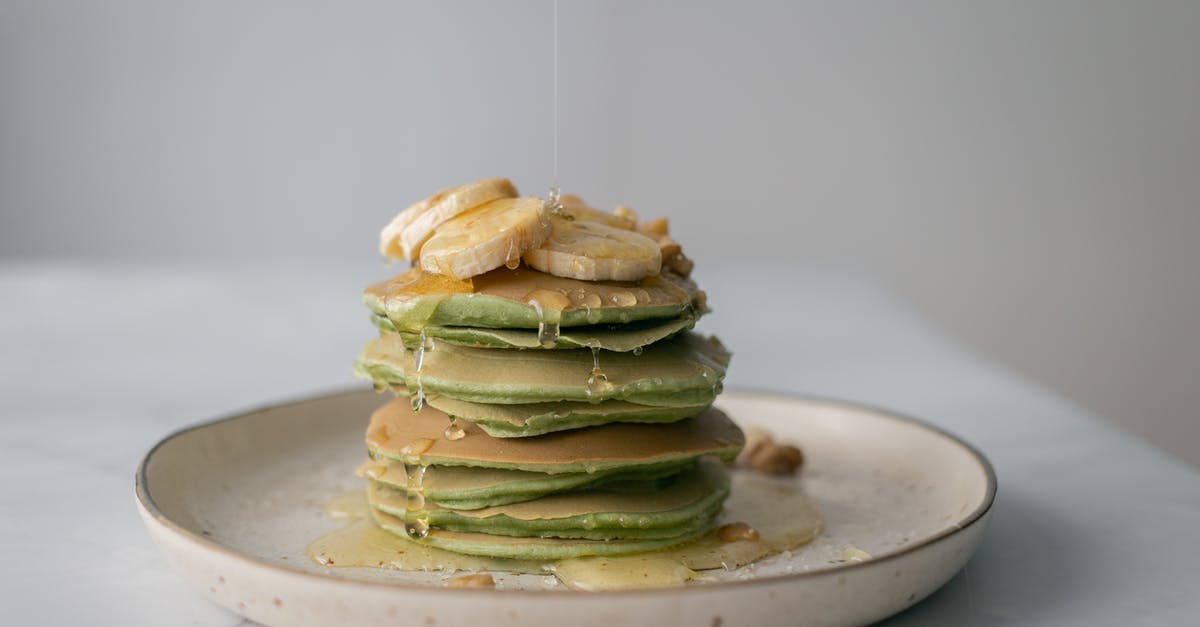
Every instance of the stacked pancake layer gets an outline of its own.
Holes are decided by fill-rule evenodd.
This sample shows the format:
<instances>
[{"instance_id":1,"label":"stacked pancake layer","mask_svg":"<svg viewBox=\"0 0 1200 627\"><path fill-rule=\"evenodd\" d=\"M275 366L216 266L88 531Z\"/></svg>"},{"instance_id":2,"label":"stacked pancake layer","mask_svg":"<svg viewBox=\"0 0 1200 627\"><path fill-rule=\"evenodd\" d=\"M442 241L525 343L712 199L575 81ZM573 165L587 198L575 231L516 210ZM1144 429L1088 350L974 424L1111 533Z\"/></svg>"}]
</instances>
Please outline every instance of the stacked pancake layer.
<instances>
[{"instance_id":1,"label":"stacked pancake layer","mask_svg":"<svg viewBox=\"0 0 1200 627\"><path fill-rule=\"evenodd\" d=\"M417 267L367 290L364 299L381 334L360 355L355 372L399 397L373 413L366 438L370 458L362 467L375 520L383 528L410 539L461 553L528 559L549 559L642 552L682 544L709 532L731 485L723 463L734 459L745 442L740 429L711 404L720 391L730 355L720 343L690 330L705 308L704 295L691 280L665 266L636 280L587 280L549 274L512 261L465 279ZM563 240L544 244L543 257L562 260ZM578 265L587 276L611 267L599 263ZM442 256L437 263L461 268L459 260ZM630 264L616 264L618 271L632 272Z\"/></svg>"}]
</instances>

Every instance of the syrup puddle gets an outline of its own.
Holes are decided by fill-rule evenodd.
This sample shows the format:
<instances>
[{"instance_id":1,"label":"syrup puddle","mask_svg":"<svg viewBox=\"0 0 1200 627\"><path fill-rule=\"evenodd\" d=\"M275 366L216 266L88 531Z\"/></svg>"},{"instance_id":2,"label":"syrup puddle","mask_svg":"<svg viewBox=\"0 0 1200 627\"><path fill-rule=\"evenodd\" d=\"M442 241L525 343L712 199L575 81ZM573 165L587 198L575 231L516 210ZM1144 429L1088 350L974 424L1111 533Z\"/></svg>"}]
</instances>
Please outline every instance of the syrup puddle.
<instances>
[{"instance_id":1,"label":"syrup puddle","mask_svg":"<svg viewBox=\"0 0 1200 627\"><path fill-rule=\"evenodd\" d=\"M573 558L554 562L490 558L460 554L401 537L381 529L370 518L364 490L337 495L325 509L333 518L353 521L349 525L315 540L306 549L306 554L317 563L327 567L354 567L417 572L551 574L569 589L595 591L681 586L713 579L702 572L717 569L732 570L785 551L791 551L812 541L821 529L822 517L811 500L791 482L782 482L741 470L732 471L733 491L716 524L743 522L758 532L758 540L721 541L717 530L677 548L626 556Z\"/></svg>"}]
</instances>

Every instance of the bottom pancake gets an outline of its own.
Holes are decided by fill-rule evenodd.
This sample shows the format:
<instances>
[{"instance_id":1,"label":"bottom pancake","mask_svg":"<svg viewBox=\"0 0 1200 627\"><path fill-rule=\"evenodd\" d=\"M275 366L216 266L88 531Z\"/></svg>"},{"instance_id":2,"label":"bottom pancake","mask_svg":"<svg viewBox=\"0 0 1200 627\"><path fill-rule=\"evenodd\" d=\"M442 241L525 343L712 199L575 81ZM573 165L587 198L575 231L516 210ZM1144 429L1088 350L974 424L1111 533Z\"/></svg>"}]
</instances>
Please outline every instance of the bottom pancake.
<instances>
[{"instance_id":1,"label":"bottom pancake","mask_svg":"<svg viewBox=\"0 0 1200 627\"><path fill-rule=\"evenodd\" d=\"M543 560L554 560L593 556L617 556L659 550L683 544L701 537L714 527L710 521L697 531L670 538L619 540L600 540L521 537L504 536L473 532L461 532L437 529L431 530L425 537L418 541L440 549L471 555L512 559ZM372 508L371 513L376 523L389 532L406 537L404 519Z\"/></svg>"},{"instance_id":2,"label":"bottom pancake","mask_svg":"<svg viewBox=\"0 0 1200 627\"><path fill-rule=\"evenodd\" d=\"M729 477L721 462L706 457L661 487L636 482L632 485L613 485L606 489L596 489L558 494L524 502L469 511L447 510L427 502L421 512L431 527L445 530L510 536L618 540L676 538L703 531L729 494ZM406 492L371 482L367 497L373 508L400 518L406 514Z\"/></svg>"}]
</instances>

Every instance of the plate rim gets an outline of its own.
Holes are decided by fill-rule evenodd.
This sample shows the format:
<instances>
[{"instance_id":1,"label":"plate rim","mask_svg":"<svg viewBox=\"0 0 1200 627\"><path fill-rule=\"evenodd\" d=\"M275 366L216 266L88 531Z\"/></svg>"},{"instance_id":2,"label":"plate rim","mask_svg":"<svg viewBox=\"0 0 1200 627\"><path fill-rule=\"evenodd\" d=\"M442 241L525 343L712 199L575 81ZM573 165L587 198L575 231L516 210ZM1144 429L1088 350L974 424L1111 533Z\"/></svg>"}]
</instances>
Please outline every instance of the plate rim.
<instances>
[{"instance_id":1,"label":"plate rim","mask_svg":"<svg viewBox=\"0 0 1200 627\"><path fill-rule=\"evenodd\" d=\"M137 504L145 515L179 538L255 567L271 569L287 575L325 584L364 586L376 589L412 588L427 593L459 595L515 595L540 598L549 595L559 598L564 594L583 596L629 596L661 595L665 593L698 594L711 590L710 586L693 586L603 591L453 588L432 586L418 586L403 582L366 581L331 577L294 567L262 560L185 529L160 510L147 486L147 468L154 455L169 442L188 433L269 410L369 391L371 387L345 386L326 392L287 398L222 414L214 418L182 427L161 438L144 454L135 472L135 493ZM752 587L810 580L869 568L903 558L983 523L994 504L998 488L998 481L993 466L985 455L973 445L945 429L909 415L869 404L826 396L792 393L746 386L733 386L725 390L739 396L780 401L795 401L838 406L917 426L942 437L965 450L984 472L986 480L985 495L980 505L949 527L914 544L870 560L846 563L833 568L768 576L754 579L722 581L717 585L723 589Z\"/></svg>"}]
</instances>

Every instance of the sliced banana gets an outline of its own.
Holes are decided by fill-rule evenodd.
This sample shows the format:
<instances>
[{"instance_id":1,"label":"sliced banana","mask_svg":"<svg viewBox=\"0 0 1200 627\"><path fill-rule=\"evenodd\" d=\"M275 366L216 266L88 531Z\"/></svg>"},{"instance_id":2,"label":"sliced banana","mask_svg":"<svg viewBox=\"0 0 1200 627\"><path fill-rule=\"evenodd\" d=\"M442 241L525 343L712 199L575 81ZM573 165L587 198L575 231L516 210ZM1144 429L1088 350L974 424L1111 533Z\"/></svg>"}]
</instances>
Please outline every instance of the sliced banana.
<instances>
[{"instance_id":1,"label":"sliced banana","mask_svg":"<svg viewBox=\"0 0 1200 627\"><path fill-rule=\"evenodd\" d=\"M518 194L512 183L506 177L481 180L442 190L430 197L413 204L400 213L380 232L380 251L384 256L412 261L417 259L422 246L442 223L473 208L501 198L515 198Z\"/></svg>"},{"instance_id":2,"label":"sliced banana","mask_svg":"<svg viewBox=\"0 0 1200 627\"><path fill-rule=\"evenodd\" d=\"M658 274L661 268L662 258L658 242L636 231L613 227L602 223L559 216L550 216L550 236L541 246L525 253L524 260L530 267L553 275L582 280L602 280L631 281Z\"/></svg>"},{"instance_id":3,"label":"sliced banana","mask_svg":"<svg viewBox=\"0 0 1200 627\"><path fill-rule=\"evenodd\" d=\"M583 199L575 195L567 194L560 197L561 208L560 215L566 216L570 219L601 223L612 227L628 230L636 228L636 218L632 219L628 217L606 212L590 207Z\"/></svg>"},{"instance_id":4,"label":"sliced banana","mask_svg":"<svg viewBox=\"0 0 1200 627\"><path fill-rule=\"evenodd\" d=\"M674 239L669 236L669 223L667 218L661 217L656 219L639 223L636 230L641 233L657 241L662 259L662 264L677 274L685 278L689 277L694 267L694 262L683 253L681 247Z\"/></svg>"},{"instance_id":5,"label":"sliced banana","mask_svg":"<svg viewBox=\"0 0 1200 627\"><path fill-rule=\"evenodd\" d=\"M536 198L503 198L490 202L443 222L420 249L420 265L427 272L448 275L458 279L464 279L481 274L503 265L515 268L524 253L542 244L549 234L550 228L543 215L543 200Z\"/></svg>"}]
</instances>

